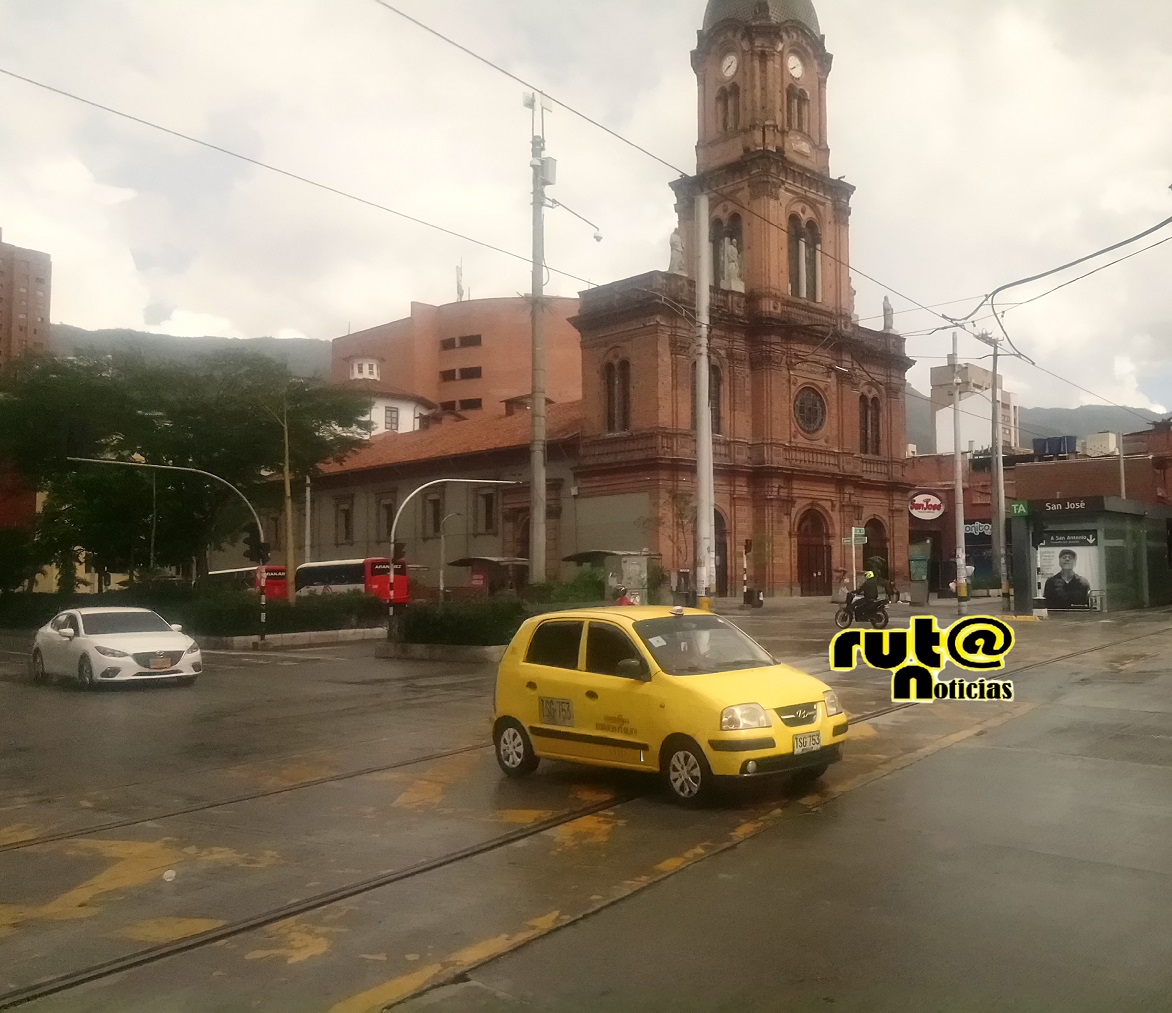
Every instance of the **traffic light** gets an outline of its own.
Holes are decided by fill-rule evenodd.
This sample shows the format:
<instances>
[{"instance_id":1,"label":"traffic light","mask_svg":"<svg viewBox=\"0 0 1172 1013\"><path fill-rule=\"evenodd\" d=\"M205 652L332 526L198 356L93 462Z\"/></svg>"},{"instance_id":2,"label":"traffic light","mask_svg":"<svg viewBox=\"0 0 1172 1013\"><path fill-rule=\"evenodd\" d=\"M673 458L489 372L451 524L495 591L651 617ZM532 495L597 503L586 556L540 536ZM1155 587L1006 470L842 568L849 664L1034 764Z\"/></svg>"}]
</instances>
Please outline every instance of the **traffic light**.
<instances>
[{"instance_id":1,"label":"traffic light","mask_svg":"<svg viewBox=\"0 0 1172 1013\"><path fill-rule=\"evenodd\" d=\"M260 533L254 529L249 529L245 538L246 549L245 556L247 560L261 564L265 564L269 561L271 548L270 544L260 540Z\"/></svg>"}]
</instances>

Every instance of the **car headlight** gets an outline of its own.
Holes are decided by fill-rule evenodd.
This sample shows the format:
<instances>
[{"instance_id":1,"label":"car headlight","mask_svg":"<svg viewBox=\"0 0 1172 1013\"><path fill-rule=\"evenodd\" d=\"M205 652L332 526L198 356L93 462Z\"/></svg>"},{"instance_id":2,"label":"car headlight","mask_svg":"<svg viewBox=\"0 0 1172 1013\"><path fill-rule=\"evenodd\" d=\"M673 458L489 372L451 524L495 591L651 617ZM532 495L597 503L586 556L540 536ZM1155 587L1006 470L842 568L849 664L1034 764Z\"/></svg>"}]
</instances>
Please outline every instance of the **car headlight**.
<instances>
[{"instance_id":1,"label":"car headlight","mask_svg":"<svg viewBox=\"0 0 1172 1013\"><path fill-rule=\"evenodd\" d=\"M194 643L186 650L185 654L188 655L196 654L200 652L199 644Z\"/></svg>"},{"instance_id":2,"label":"car headlight","mask_svg":"<svg viewBox=\"0 0 1172 1013\"><path fill-rule=\"evenodd\" d=\"M761 705L754 703L725 707L721 717L721 731L728 731L770 727L770 721L767 713Z\"/></svg>"},{"instance_id":3,"label":"car headlight","mask_svg":"<svg viewBox=\"0 0 1172 1013\"><path fill-rule=\"evenodd\" d=\"M102 656L113 658L124 658L129 657L128 653L118 650L95 645L95 650Z\"/></svg>"},{"instance_id":4,"label":"car headlight","mask_svg":"<svg viewBox=\"0 0 1172 1013\"><path fill-rule=\"evenodd\" d=\"M843 713L843 711L836 694L833 690L828 690L824 692L824 700L827 712L827 716L831 717Z\"/></svg>"}]
</instances>

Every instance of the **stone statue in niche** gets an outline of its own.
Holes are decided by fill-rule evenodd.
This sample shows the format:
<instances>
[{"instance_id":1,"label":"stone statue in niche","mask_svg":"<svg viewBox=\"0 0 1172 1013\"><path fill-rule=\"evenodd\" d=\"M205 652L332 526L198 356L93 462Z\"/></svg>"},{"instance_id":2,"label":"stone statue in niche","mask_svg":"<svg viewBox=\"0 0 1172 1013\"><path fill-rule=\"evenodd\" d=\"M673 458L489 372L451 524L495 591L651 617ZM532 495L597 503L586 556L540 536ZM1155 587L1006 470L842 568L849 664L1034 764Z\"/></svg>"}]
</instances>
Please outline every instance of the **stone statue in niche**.
<instances>
[{"instance_id":1,"label":"stone statue in niche","mask_svg":"<svg viewBox=\"0 0 1172 1013\"><path fill-rule=\"evenodd\" d=\"M894 312L892 304L888 296L885 296L883 304L883 331L886 333L894 333Z\"/></svg>"},{"instance_id":2,"label":"stone statue in niche","mask_svg":"<svg viewBox=\"0 0 1172 1013\"><path fill-rule=\"evenodd\" d=\"M725 237L722 253L721 287L725 289L744 293L745 288L741 263L740 251L736 240L730 237Z\"/></svg>"},{"instance_id":3,"label":"stone statue in niche","mask_svg":"<svg viewBox=\"0 0 1172 1013\"><path fill-rule=\"evenodd\" d=\"M682 275L686 273L684 267L684 256L683 241L678 227L672 234L670 240L670 248L671 252L668 273L670 273Z\"/></svg>"},{"instance_id":4,"label":"stone statue in niche","mask_svg":"<svg viewBox=\"0 0 1172 1013\"><path fill-rule=\"evenodd\" d=\"M861 321L857 310L857 292L853 285L851 285L851 312L852 322L857 324Z\"/></svg>"}]
</instances>

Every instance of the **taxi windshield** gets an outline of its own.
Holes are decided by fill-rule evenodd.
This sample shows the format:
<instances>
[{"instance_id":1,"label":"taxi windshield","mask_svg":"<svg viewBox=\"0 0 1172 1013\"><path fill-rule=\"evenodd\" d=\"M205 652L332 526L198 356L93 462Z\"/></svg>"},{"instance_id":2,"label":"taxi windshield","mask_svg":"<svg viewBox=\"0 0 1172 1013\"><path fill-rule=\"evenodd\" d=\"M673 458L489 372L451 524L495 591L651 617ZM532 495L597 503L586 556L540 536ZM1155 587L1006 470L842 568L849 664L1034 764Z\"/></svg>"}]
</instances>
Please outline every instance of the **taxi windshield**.
<instances>
[{"instance_id":1,"label":"taxi windshield","mask_svg":"<svg viewBox=\"0 0 1172 1013\"><path fill-rule=\"evenodd\" d=\"M671 675L694 675L772 666L777 663L773 658L739 629L717 616L673 616L636 622L634 628L663 671Z\"/></svg>"}]
</instances>

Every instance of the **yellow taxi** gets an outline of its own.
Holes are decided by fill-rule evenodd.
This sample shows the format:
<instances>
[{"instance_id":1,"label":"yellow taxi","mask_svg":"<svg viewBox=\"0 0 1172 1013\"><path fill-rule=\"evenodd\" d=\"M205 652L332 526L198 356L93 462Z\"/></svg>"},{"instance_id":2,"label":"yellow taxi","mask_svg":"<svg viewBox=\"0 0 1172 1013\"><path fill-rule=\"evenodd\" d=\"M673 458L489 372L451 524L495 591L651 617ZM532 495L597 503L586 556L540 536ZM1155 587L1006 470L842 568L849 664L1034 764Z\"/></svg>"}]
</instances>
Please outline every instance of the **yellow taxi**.
<instances>
[{"instance_id":1,"label":"yellow taxi","mask_svg":"<svg viewBox=\"0 0 1172 1013\"><path fill-rule=\"evenodd\" d=\"M672 796L682 804L698 804L711 794L718 781L784 774L814 782L840 757L849 724L834 692L820 680L779 662L735 625L712 613L676 607L611 607L544 614L525 621L507 649L498 670L494 703L494 746L499 767L511 778L532 774L542 758L659 773Z\"/></svg>"}]
</instances>

